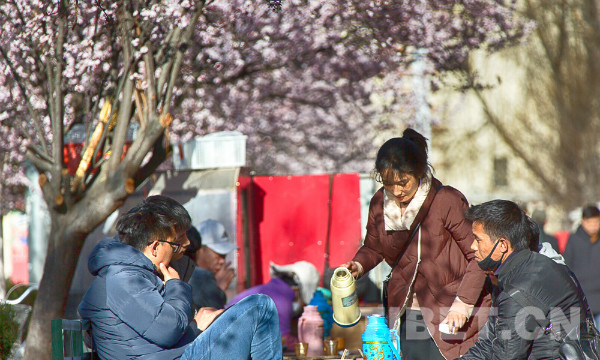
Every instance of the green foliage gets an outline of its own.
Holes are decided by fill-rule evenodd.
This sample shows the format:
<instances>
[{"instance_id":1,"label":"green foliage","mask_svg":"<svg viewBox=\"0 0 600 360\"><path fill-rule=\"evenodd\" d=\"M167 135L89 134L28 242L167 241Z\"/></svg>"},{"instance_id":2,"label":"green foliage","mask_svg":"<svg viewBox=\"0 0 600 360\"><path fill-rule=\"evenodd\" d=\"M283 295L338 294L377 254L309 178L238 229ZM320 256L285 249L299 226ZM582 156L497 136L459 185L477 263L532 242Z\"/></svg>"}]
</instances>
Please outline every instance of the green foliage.
<instances>
[{"instance_id":1,"label":"green foliage","mask_svg":"<svg viewBox=\"0 0 600 360\"><path fill-rule=\"evenodd\" d=\"M0 303L0 359L7 359L10 354L12 346L15 342L17 338L19 330L19 325L15 318L16 318L16 312L10 304Z\"/></svg>"}]
</instances>

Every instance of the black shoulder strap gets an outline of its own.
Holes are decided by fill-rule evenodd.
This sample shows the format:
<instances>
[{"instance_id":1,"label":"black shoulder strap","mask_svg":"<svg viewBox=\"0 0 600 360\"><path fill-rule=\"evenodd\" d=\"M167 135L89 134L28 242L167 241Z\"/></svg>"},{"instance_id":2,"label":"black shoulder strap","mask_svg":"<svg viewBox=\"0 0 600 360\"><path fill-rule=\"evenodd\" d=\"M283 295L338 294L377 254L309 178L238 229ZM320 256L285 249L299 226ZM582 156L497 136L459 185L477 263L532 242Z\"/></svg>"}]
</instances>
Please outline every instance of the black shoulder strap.
<instances>
[{"instance_id":1,"label":"black shoulder strap","mask_svg":"<svg viewBox=\"0 0 600 360\"><path fill-rule=\"evenodd\" d=\"M412 240L419 229L421 224L421 222L419 222L415 227L411 233L409 237L406 245L403 252L402 250L399 255L396 258L386 279L388 281L391 276L392 272L398 263L400 259L408 247L411 241ZM435 196L444 185L440 184L436 189L434 196L435 199Z\"/></svg>"},{"instance_id":2,"label":"black shoulder strap","mask_svg":"<svg viewBox=\"0 0 600 360\"><path fill-rule=\"evenodd\" d=\"M524 308L527 307L535 307L541 310L544 314L544 318L542 319L535 318L536 322L543 328L541 329L546 329L550 325L550 321L547 319L550 309L546 304L542 302L538 299L532 296L528 293L519 289L509 285L505 285L504 288L505 292L518 303Z\"/></svg>"}]
</instances>

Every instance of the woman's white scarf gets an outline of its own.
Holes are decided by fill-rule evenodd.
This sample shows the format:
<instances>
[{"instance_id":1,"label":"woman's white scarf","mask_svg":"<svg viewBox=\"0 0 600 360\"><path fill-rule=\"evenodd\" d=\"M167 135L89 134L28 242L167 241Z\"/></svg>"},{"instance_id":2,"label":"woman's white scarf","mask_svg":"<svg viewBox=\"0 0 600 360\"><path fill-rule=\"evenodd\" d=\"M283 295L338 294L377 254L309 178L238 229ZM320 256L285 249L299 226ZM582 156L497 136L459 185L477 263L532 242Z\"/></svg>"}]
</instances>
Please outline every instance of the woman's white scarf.
<instances>
[{"instance_id":1,"label":"woman's white scarf","mask_svg":"<svg viewBox=\"0 0 600 360\"><path fill-rule=\"evenodd\" d=\"M397 231L400 230L408 230L414 221L430 190L432 181L432 176L430 171L427 171L426 175L422 178L418 189L413 198L409 203L403 215L400 209L393 194L389 193L384 188L384 201L383 206L385 230Z\"/></svg>"}]
</instances>

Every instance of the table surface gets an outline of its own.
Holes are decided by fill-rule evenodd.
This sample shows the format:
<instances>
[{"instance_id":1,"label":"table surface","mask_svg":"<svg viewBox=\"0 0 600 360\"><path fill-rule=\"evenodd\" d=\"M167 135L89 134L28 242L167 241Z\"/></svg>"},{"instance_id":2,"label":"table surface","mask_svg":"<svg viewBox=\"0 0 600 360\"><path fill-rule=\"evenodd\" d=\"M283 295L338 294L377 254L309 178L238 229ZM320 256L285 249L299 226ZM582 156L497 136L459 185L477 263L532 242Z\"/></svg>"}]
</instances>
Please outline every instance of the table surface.
<instances>
[{"instance_id":1,"label":"table surface","mask_svg":"<svg viewBox=\"0 0 600 360\"><path fill-rule=\"evenodd\" d=\"M337 355L338 356L324 356L326 355L313 357L312 356L302 357L298 357L294 355L284 355L283 358L285 360L314 360L335 359L341 359L341 356ZM350 360L359 359L364 359L359 355L349 355L351 356L347 356L344 358Z\"/></svg>"}]
</instances>

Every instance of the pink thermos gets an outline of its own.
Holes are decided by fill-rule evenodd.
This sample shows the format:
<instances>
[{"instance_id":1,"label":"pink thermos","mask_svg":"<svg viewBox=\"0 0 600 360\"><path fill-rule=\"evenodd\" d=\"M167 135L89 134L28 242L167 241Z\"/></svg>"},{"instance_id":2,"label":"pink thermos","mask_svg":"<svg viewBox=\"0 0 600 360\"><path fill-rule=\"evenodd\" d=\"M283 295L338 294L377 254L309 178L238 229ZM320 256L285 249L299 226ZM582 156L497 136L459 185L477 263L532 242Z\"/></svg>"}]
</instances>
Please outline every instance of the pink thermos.
<instances>
[{"instance_id":1,"label":"pink thermos","mask_svg":"<svg viewBox=\"0 0 600 360\"><path fill-rule=\"evenodd\" d=\"M298 333L300 342L304 342L308 343L308 347L307 356L316 356L323 355L324 351L324 321L317 309L317 306L307 305L298 321Z\"/></svg>"}]
</instances>

